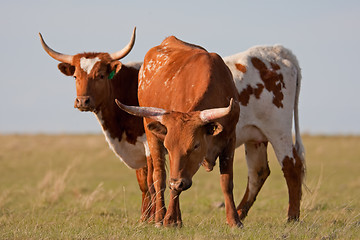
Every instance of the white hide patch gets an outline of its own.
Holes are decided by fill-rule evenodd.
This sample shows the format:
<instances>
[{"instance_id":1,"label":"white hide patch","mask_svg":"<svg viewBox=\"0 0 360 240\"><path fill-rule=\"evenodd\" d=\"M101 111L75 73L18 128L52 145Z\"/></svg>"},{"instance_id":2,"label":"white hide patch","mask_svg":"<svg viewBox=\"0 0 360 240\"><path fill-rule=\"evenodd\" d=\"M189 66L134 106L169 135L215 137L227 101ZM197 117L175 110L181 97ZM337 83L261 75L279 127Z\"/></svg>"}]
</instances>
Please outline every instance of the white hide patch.
<instances>
[{"instance_id":1,"label":"white hide patch","mask_svg":"<svg viewBox=\"0 0 360 240\"><path fill-rule=\"evenodd\" d=\"M123 162L130 168L134 169L138 169L143 167L147 164L146 157L149 152L145 134L137 138L135 145L130 143L126 141L126 136L125 131L120 139L116 138L112 138L109 131L103 129L103 122L101 112L97 113L99 114L95 114L98 120L102 127L103 132L105 136L106 141L108 142L109 146L118 158Z\"/></svg>"},{"instance_id":2,"label":"white hide patch","mask_svg":"<svg viewBox=\"0 0 360 240\"><path fill-rule=\"evenodd\" d=\"M272 68L272 62L281 67L276 73L282 74L284 84L286 88L282 89L284 108L277 108L273 103L274 94L266 90L262 91L260 98L250 97L248 104L245 106L241 106L239 120L236 126L236 147L248 142L260 142L269 141L273 147L279 163L283 168L283 161L286 156L290 157L293 156L292 125L293 114L297 106L294 107L294 101L297 105L297 94L300 90L301 71L295 55L288 49L279 45L273 46L256 46L237 54L223 58L233 75L234 82L239 93L248 86L255 87L259 84L265 84L258 71L250 60L255 57L259 59L265 64L268 69ZM295 144L303 155L303 148L298 128L299 127L295 128L296 142ZM247 67L246 73L237 70L235 64L239 63ZM295 114L295 127L298 123L298 119ZM257 173L252 173L255 179ZM248 164L250 170L252 166Z\"/></svg>"},{"instance_id":3,"label":"white hide patch","mask_svg":"<svg viewBox=\"0 0 360 240\"><path fill-rule=\"evenodd\" d=\"M101 61L98 57L94 58L88 58L82 57L80 60L80 67L81 67L83 71L87 72L87 74L91 74L90 73L94 66L97 62Z\"/></svg>"}]
</instances>

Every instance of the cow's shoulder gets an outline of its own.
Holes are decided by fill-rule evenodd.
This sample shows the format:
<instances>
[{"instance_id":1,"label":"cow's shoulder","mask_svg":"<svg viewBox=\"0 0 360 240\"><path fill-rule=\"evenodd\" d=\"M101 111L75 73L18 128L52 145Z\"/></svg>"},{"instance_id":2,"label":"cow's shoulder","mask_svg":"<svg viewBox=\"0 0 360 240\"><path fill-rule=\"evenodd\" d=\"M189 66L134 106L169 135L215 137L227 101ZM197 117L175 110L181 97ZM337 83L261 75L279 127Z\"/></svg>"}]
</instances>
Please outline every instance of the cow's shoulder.
<instances>
[{"instance_id":1,"label":"cow's shoulder","mask_svg":"<svg viewBox=\"0 0 360 240\"><path fill-rule=\"evenodd\" d=\"M189 50L201 50L207 52L206 49L200 46L186 42L183 41L179 39L174 36L169 36L157 47L162 48L166 48L176 50L180 50L184 51Z\"/></svg>"}]
</instances>

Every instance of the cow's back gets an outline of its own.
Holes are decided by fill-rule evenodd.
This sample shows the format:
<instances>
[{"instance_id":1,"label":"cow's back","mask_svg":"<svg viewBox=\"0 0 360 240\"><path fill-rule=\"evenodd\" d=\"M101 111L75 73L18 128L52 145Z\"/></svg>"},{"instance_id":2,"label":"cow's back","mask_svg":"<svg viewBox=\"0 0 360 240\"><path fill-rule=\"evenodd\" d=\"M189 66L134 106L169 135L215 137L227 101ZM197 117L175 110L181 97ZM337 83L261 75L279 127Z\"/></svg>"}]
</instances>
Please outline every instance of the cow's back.
<instances>
[{"instance_id":1,"label":"cow's back","mask_svg":"<svg viewBox=\"0 0 360 240\"><path fill-rule=\"evenodd\" d=\"M288 49L280 45L273 46L256 46L251 48L246 51L230 56L223 58L233 75L234 80L239 96L239 101L241 110L239 121L237 125L237 146L249 140L254 140L247 138L252 135L243 130L248 126L254 126L261 130L263 134L268 135L268 132L273 131L281 132L281 129L291 129L292 125L292 120L296 98L296 91L299 91L299 87L301 76L300 68L297 60L294 54Z\"/></svg>"},{"instance_id":2,"label":"cow's back","mask_svg":"<svg viewBox=\"0 0 360 240\"><path fill-rule=\"evenodd\" d=\"M237 95L232 79L231 73L223 61L217 54L207 52L204 48L183 42L172 36L166 39L159 45L149 50L145 57L144 62L139 74L139 100L140 106L152 106L174 111L187 112L195 110L202 110L207 108L222 107L227 106L231 97L236 99ZM221 96L228 96L222 98Z\"/></svg>"},{"instance_id":3,"label":"cow's back","mask_svg":"<svg viewBox=\"0 0 360 240\"><path fill-rule=\"evenodd\" d=\"M296 74L299 74L298 78L301 78L301 72L296 70L300 69L298 61L295 55L288 49L280 45L276 45L272 46L256 46L252 47L245 51L229 56L222 58L231 71L237 88L239 92L244 88L245 83L243 81L254 84L255 80L254 79L258 76L258 73L261 69L265 70L261 64L264 63L266 68L270 70L279 71L280 70L283 75L289 73L287 72L292 71L291 75L296 79ZM261 62L257 61L260 60Z\"/></svg>"}]
</instances>

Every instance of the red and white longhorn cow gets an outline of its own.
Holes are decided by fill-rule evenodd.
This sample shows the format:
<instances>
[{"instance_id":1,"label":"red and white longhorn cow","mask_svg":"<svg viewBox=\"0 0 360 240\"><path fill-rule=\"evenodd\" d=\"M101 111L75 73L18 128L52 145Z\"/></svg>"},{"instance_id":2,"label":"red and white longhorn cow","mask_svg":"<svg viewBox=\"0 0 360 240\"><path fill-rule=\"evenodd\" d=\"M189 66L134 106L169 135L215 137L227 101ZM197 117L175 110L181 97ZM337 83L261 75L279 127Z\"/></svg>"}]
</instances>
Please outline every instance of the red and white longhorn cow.
<instances>
[{"instance_id":1,"label":"red and white longhorn cow","mask_svg":"<svg viewBox=\"0 0 360 240\"><path fill-rule=\"evenodd\" d=\"M98 120L101 126L107 142L117 157L129 167L136 170L136 174L139 185L142 192L142 220L146 220L149 216L149 212L151 201L148 190L147 179L147 157L150 157L146 141L143 125L143 119L129 115L118 108L115 103L115 98L129 105L138 105L137 91L138 89L138 74L141 64L123 65L119 60L126 56L131 50L135 42L135 35L136 27L134 29L131 40L122 50L111 54L105 53L83 53L75 55L66 55L52 50L44 41L40 33L41 43L45 51L53 58L61 62L58 66L59 70L64 74L75 78L77 95L74 107L82 111L89 111L94 113Z\"/></svg>"},{"instance_id":2,"label":"red and white longhorn cow","mask_svg":"<svg viewBox=\"0 0 360 240\"><path fill-rule=\"evenodd\" d=\"M291 51L279 45L273 46L257 46L240 53L223 58L233 75L234 81L239 95L240 115L236 128L236 147L245 144L246 159L248 168L248 181L247 188L242 200L237 209L241 219L245 218L263 184L270 173L267 157L267 145L269 141L273 147L276 155L281 166L287 183L289 196L288 220L299 220L300 212L301 189L305 168L304 148L301 139L299 128L298 105L301 77L301 71L297 60ZM293 113L295 125L295 145L292 139L292 123ZM216 162L207 162L208 170L211 170Z\"/></svg>"},{"instance_id":3,"label":"red and white longhorn cow","mask_svg":"<svg viewBox=\"0 0 360 240\"><path fill-rule=\"evenodd\" d=\"M144 63L139 71L139 85L138 94L140 107L128 106L118 103L119 107L130 113L144 117L145 130L153 162L148 167L149 173L153 172L153 179L156 192L156 207L155 220L156 224L160 224L164 217L164 225L181 225L182 223L179 205L179 194L191 186L193 176L206 158L210 162L215 161L219 156L221 179L221 185L224 196L227 222L231 226L241 226L233 197L233 160L236 140L235 129L239 114L239 105L232 100L229 106L230 99L238 99L238 94L231 73L223 61L217 54L208 52L201 47L183 42L172 36L167 38L159 45L149 50L144 59ZM164 195L166 175L165 168L165 157L166 149L169 155L170 165L170 202L165 216Z\"/></svg>"}]
</instances>

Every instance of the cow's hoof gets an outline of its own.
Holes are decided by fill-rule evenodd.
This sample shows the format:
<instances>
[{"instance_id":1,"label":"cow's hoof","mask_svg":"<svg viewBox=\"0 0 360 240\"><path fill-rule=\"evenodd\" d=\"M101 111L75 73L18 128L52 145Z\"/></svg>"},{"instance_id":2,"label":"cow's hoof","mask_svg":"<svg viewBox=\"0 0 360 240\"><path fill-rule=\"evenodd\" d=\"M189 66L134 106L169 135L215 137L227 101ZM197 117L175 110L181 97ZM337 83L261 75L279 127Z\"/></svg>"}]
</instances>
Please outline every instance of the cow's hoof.
<instances>
[{"instance_id":1,"label":"cow's hoof","mask_svg":"<svg viewBox=\"0 0 360 240\"><path fill-rule=\"evenodd\" d=\"M290 223L295 222L299 222L299 216L289 216L287 222Z\"/></svg>"},{"instance_id":2,"label":"cow's hoof","mask_svg":"<svg viewBox=\"0 0 360 240\"><path fill-rule=\"evenodd\" d=\"M155 227L158 228L159 228L163 226L163 223L161 222L155 222Z\"/></svg>"},{"instance_id":3,"label":"cow's hoof","mask_svg":"<svg viewBox=\"0 0 360 240\"><path fill-rule=\"evenodd\" d=\"M182 221L177 221L177 227L180 228L183 226L182 223Z\"/></svg>"},{"instance_id":4,"label":"cow's hoof","mask_svg":"<svg viewBox=\"0 0 360 240\"><path fill-rule=\"evenodd\" d=\"M228 221L228 225L231 227L243 228L243 225L241 221L237 222L235 222L229 223Z\"/></svg>"},{"instance_id":5,"label":"cow's hoof","mask_svg":"<svg viewBox=\"0 0 360 240\"><path fill-rule=\"evenodd\" d=\"M167 227L177 227L177 225L178 225L176 221L172 220L164 220L164 226Z\"/></svg>"},{"instance_id":6,"label":"cow's hoof","mask_svg":"<svg viewBox=\"0 0 360 240\"><path fill-rule=\"evenodd\" d=\"M182 221L177 219L173 217L166 217L165 215L164 223L163 223L165 227L182 227Z\"/></svg>"},{"instance_id":7,"label":"cow's hoof","mask_svg":"<svg viewBox=\"0 0 360 240\"><path fill-rule=\"evenodd\" d=\"M243 228L243 226L242 222L238 222L240 223L237 223L236 227L241 228Z\"/></svg>"}]
</instances>

